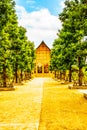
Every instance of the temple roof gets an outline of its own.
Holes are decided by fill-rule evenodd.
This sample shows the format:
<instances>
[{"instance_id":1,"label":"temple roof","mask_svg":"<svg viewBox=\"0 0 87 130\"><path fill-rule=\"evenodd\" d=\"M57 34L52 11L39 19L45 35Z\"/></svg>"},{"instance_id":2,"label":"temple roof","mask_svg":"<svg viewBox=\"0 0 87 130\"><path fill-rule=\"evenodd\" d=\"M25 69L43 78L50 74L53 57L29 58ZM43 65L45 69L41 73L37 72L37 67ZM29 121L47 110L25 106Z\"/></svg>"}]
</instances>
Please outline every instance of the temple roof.
<instances>
[{"instance_id":1,"label":"temple roof","mask_svg":"<svg viewBox=\"0 0 87 130\"><path fill-rule=\"evenodd\" d=\"M51 50L46 44L43 40L38 47L37 46L36 50L42 45L44 45L47 49L48 47L49 51Z\"/></svg>"}]
</instances>

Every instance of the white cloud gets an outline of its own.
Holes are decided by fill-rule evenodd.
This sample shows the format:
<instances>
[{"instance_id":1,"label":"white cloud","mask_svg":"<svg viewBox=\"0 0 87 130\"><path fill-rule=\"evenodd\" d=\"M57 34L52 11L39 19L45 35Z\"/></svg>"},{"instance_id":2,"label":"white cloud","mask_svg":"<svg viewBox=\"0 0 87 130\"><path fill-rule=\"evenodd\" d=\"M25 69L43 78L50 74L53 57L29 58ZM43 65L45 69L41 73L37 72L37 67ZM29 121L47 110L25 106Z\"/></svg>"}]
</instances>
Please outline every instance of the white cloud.
<instances>
[{"instance_id":1,"label":"white cloud","mask_svg":"<svg viewBox=\"0 0 87 130\"><path fill-rule=\"evenodd\" d=\"M65 7L65 3L64 5L65 0L64 0L60 2L60 5L62 9Z\"/></svg>"},{"instance_id":2,"label":"white cloud","mask_svg":"<svg viewBox=\"0 0 87 130\"><path fill-rule=\"evenodd\" d=\"M35 2L35 0L28 0L25 2L32 4L36 3Z\"/></svg>"},{"instance_id":3,"label":"white cloud","mask_svg":"<svg viewBox=\"0 0 87 130\"><path fill-rule=\"evenodd\" d=\"M17 3L19 0L13 0Z\"/></svg>"},{"instance_id":4,"label":"white cloud","mask_svg":"<svg viewBox=\"0 0 87 130\"><path fill-rule=\"evenodd\" d=\"M50 47L51 47L54 40L57 36L58 35L56 35L58 31L61 27L61 23L58 18L57 16L54 16L50 14L49 10L44 8L45 9L40 9L39 11L35 11L30 13L27 12L24 7L20 6L16 6L16 7L18 18L19 25L25 27L27 30L27 35L29 39L29 40L34 41L36 47L40 44L42 40L44 40L46 44Z\"/></svg>"}]
</instances>

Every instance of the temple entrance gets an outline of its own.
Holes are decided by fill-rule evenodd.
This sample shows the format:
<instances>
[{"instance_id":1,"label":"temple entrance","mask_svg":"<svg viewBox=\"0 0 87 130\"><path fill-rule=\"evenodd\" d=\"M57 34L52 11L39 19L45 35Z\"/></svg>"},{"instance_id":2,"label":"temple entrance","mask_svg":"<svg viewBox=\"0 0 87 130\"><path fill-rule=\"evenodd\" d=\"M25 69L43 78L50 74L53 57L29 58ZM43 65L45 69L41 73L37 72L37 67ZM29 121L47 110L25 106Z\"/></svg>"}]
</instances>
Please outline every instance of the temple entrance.
<instances>
[{"instance_id":1,"label":"temple entrance","mask_svg":"<svg viewBox=\"0 0 87 130\"><path fill-rule=\"evenodd\" d=\"M48 64L45 64L44 67L44 73L49 73L49 69Z\"/></svg>"},{"instance_id":2,"label":"temple entrance","mask_svg":"<svg viewBox=\"0 0 87 130\"><path fill-rule=\"evenodd\" d=\"M34 75L38 77L48 77L50 74L49 68L50 64L50 51L51 51L49 47L43 42L45 41L42 41L40 45L36 48L36 58L35 62Z\"/></svg>"},{"instance_id":3,"label":"temple entrance","mask_svg":"<svg viewBox=\"0 0 87 130\"><path fill-rule=\"evenodd\" d=\"M42 64L40 62L37 67L37 73L42 73Z\"/></svg>"}]
</instances>

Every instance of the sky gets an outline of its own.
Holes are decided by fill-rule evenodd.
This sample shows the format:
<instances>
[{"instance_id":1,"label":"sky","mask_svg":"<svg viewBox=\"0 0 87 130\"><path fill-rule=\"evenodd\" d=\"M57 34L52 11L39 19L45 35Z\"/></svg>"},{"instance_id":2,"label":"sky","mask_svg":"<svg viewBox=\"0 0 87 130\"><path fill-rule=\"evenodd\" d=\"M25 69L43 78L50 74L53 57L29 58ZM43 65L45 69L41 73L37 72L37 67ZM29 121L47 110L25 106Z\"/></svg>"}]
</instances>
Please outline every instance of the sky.
<instances>
[{"instance_id":1,"label":"sky","mask_svg":"<svg viewBox=\"0 0 87 130\"><path fill-rule=\"evenodd\" d=\"M64 7L64 0L15 0L16 4L16 14L17 12L19 26L22 26L26 28L27 32L26 34L29 40L33 42L34 42L35 46L35 47L39 47L38 46L42 41L43 40L48 46L48 47L52 48L53 41L57 38L57 34L59 29L61 29L62 25L61 26L61 21L59 20L58 13L59 15L62 11Z\"/></svg>"}]
</instances>

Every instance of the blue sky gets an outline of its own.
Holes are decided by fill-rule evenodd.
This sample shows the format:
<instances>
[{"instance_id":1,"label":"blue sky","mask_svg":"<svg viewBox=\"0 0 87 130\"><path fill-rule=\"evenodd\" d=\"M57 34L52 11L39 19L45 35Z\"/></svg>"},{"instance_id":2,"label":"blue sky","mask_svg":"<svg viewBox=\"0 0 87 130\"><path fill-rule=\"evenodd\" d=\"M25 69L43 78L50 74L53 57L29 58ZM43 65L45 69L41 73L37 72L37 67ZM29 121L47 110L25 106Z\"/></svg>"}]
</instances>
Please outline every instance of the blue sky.
<instances>
[{"instance_id":1,"label":"blue sky","mask_svg":"<svg viewBox=\"0 0 87 130\"><path fill-rule=\"evenodd\" d=\"M62 10L61 5L63 1L61 0L16 0L16 4L17 4L26 8L27 11L30 12L39 10L43 8L48 8L51 13L51 14L55 15L59 16L58 15L61 11Z\"/></svg>"},{"instance_id":2,"label":"blue sky","mask_svg":"<svg viewBox=\"0 0 87 130\"><path fill-rule=\"evenodd\" d=\"M43 39L47 45L51 48L52 46L53 41L57 38L57 35L56 35L59 29L61 29L61 22L58 17L58 15L62 10L64 6L64 0L15 0L16 4L16 10L18 18L19 25L25 27L27 31L26 35L27 35L29 40L34 42L35 43L35 47L36 47L40 44Z\"/></svg>"}]
</instances>

